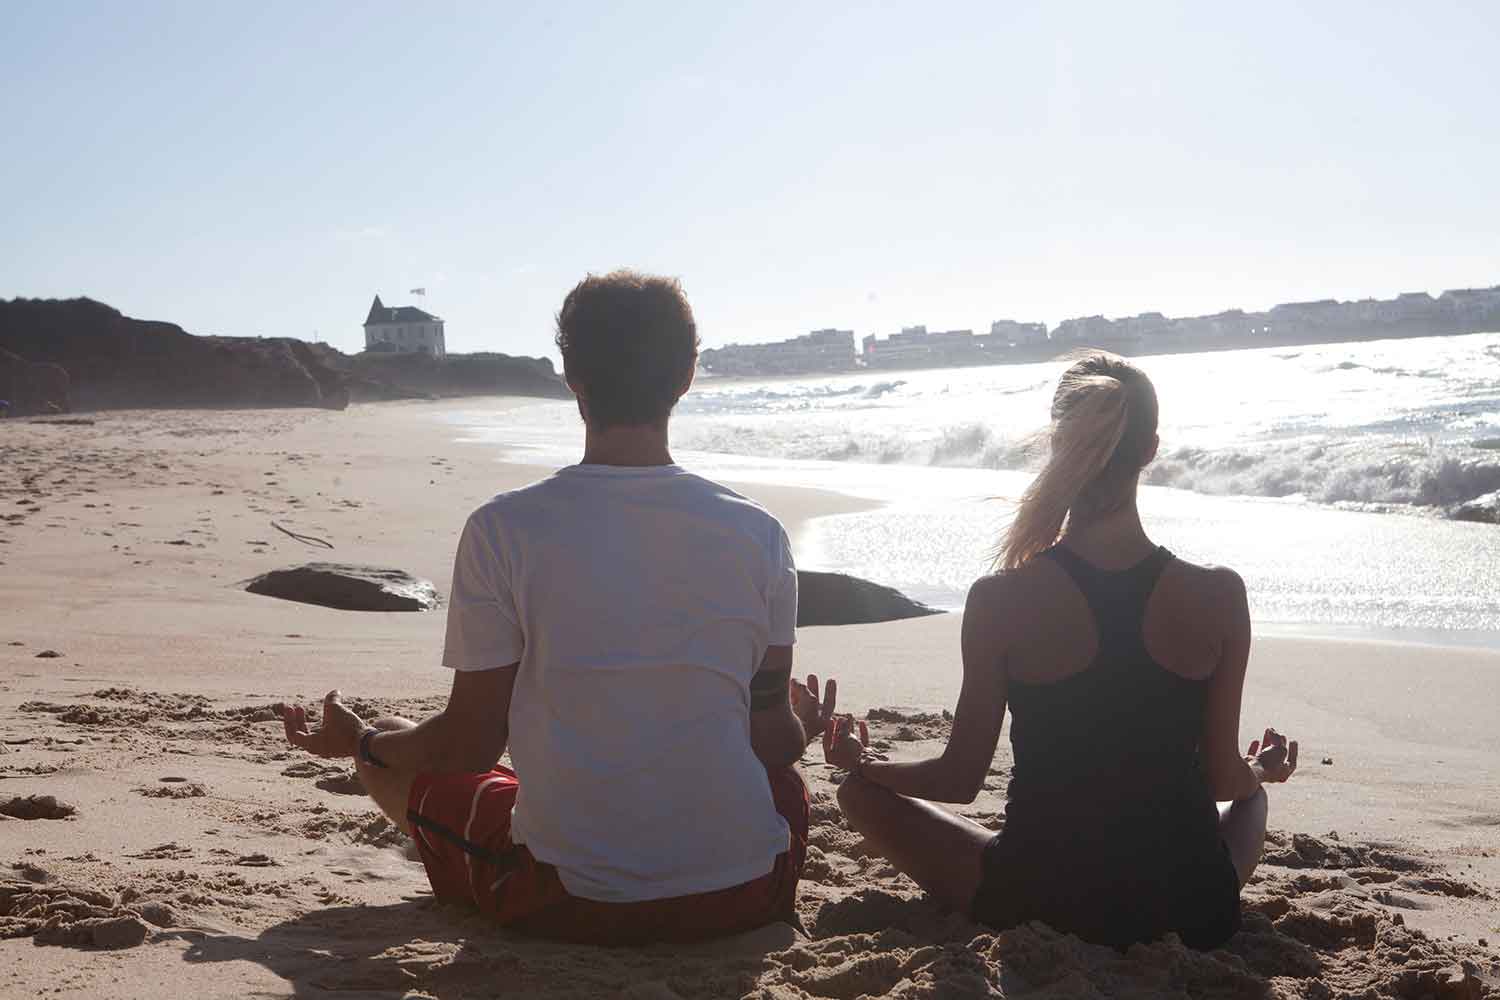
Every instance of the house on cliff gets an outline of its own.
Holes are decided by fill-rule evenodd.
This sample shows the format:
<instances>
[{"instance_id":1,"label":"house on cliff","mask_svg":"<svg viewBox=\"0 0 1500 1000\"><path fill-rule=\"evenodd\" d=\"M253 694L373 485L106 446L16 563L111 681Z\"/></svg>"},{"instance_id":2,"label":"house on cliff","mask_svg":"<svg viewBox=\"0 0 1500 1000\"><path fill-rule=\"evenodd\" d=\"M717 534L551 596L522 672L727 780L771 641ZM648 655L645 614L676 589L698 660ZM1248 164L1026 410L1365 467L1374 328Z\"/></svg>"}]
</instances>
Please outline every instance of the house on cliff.
<instances>
[{"instance_id":1,"label":"house on cliff","mask_svg":"<svg viewBox=\"0 0 1500 1000\"><path fill-rule=\"evenodd\" d=\"M437 358L446 357L444 320L423 310L409 306L387 307L376 294L364 324L366 351L395 353L424 353Z\"/></svg>"}]
</instances>

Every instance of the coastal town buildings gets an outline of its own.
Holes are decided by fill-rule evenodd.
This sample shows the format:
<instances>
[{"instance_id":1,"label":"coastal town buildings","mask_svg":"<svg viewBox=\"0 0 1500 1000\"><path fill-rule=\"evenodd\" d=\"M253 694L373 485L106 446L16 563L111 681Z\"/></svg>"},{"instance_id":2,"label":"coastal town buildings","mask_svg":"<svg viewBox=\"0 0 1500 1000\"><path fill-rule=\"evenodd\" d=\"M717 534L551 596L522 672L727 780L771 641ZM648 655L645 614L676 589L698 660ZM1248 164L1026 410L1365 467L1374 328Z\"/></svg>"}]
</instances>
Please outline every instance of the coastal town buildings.
<instances>
[{"instance_id":1,"label":"coastal town buildings","mask_svg":"<svg viewBox=\"0 0 1500 1000\"><path fill-rule=\"evenodd\" d=\"M722 375L771 375L850 371L856 367L854 331L828 328L773 343L728 346L702 351L698 363L707 372Z\"/></svg>"},{"instance_id":2,"label":"coastal town buildings","mask_svg":"<svg viewBox=\"0 0 1500 1000\"><path fill-rule=\"evenodd\" d=\"M1018 347L1030 347L1047 343L1048 333L1045 323L1026 323L1009 320L997 320L991 323L990 336L998 342L1002 342L1013 348Z\"/></svg>"},{"instance_id":3,"label":"coastal town buildings","mask_svg":"<svg viewBox=\"0 0 1500 1000\"><path fill-rule=\"evenodd\" d=\"M862 359L867 367L897 368L904 367L925 367L968 363L984 349L983 338L977 338L971 330L958 330L929 332L925 326L919 325L904 328L882 340L873 335L864 337Z\"/></svg>"},{"instance_id":4,"label":"coastal town buildings","mask_svg":"<svg viewBox=\"0 0 1500 1000\"><path fill-rule=\"evenodd\" d=\"M386 307L376 294L364 324L366 351L398 353L424 353L437 358L446 357L444 320L413 306Z\"/></svg>"},{"instance_id":5,"label":"coastal town buildings","mask_svg":"<svg viewBox=\"0 0 1500 1000\"><path fill-rule=\"evenodd\" d=\"M949 367L1042 361L1085 347L1098 347L1131 356L1500 331L1500 285L1488 288L1447 290L1435 298L1426 292L1407 292L1388 300L1339 301L1332 298L1280 304L1260 313L1234 309L1203 316L1173 318L1154 311L1116 319L1095 315L1065 319L1049 332L1045 324L994 320L987 335L964 329L930 332L925 325L909 326L883 337L873 333L863 337L857 354L852 331L821 330L774 344L739 345L703 352L703 368L716 374L769 375L846 371L857 367L887 369Z\"/></svg>"},{"instance_id":6,"label":"coastal town buildings","mask_svg":"<svg viewBox=\"0 0 1500 1000\"><path fill-rule=\"evenodd\" d=\"M1482 321L1487 317L1500 316L1500 286L1486 289L1461 289L1444 291L1437 301L1438 307L1444 312L1462 322Z\"/></svg>"},{"instance_id":7,"label":"coastal town buildings","mask_svg":"<svg viewBox=\"0 0 1500 1000\"><path fill-rule=\"evenodd\" d=\"M1048 340L1045 324L998 320L992 323L989 334L977 334L971 330L928 331L923 325L907 327L882 339L873 334L863 338L861 360L867 368L930 367L978 365L1018 360L1039 360L1031 356L1039 349L1045 352Z\"/></svg>"}]
</instances>

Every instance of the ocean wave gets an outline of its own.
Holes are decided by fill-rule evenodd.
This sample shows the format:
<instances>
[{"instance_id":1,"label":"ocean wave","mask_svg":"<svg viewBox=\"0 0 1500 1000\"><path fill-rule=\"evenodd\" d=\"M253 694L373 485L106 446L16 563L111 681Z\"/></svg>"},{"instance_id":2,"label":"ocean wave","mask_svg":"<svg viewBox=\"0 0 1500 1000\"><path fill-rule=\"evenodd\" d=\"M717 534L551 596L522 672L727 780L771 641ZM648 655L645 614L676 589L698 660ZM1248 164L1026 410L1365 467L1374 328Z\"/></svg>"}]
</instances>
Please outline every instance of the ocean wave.
<instances>
[{"instance_id":1,"label":"ocean wave","mask_svg":"<svg viewBox=\"0 0 1500 1000\"><path fill-rule=\"evenodd\" d=\"M1361 440L1350 442L1315 442L1219 450L1186 447L1166 452L1146 471L1146 483L1212 494L1270 497L1300 497L1319 503L1401 505L1417 507L1448 508L1500 489L1500 461L1466 455L1444 447Z\"/></svg>"},{"instance_id":2,"label":"ocean wave","mask_svg":"<svg viewBox=\"0 0 1500 1000\"><path fill-rule=\"evenodd\" d=\"M1389 375L1397 377L1433 378L1440 379L1445 377L1445 373L1438 369L1429 368L1417 370L1403 368L1398 366L1377 366L1346 360L1322 369L1323 373L1338 371L1365 371L1378 375Z\"/></svg>"},{"instance_id":3,"label":"ocean wave","mask_svg":"<svg viewBox=\"0 0 1500 1000\"><path fill-rule=\"evenodd\" d=\"M1446 445L1414 441L1409 437L1369 432L1337 437L1317 436L1220 448L1167 446L1145 473L1145 483L1213 495L1303 499L1311 502L1380 509L1403 507L1448 509L1500 489L1500 463L1493 440L1482 440ZM1045 445L1040 435L1022 436L998 433L983 423L956 424L929 435L859 431L844 425L836 429L783 425L777 427L728 425L695 427L684 444L693 449L763 457L920 466L1020 470L1037 468Z\"/></svg>"},{"instance_id":4,"label":"ocean wave","mask_svg":"<svg viewBox=\"0 0 1500 1000\"><path fill-rule=\"evenodd\" d=\"M748 388L737 386L722 388L710 384L684 399L681 411L689 413L735 413L768 405L774 407L778 404L810 404L845 398L876 400L905 386L905 380L891 380L871 384L833 385L817 383L802 384L790 383L777 388L764 387Z\"/></svg>"}]
</instances>

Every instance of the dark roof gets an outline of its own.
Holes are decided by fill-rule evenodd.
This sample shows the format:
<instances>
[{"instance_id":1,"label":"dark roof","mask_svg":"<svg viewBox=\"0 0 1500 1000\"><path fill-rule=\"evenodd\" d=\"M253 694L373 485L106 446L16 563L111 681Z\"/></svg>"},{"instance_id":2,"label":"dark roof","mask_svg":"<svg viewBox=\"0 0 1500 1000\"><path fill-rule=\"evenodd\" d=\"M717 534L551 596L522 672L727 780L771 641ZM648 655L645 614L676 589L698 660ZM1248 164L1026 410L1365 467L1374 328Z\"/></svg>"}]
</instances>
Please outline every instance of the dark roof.
<instances>
[{"instance_id":1,"label":"dark roof","mask_svg":"<svg viewBox=\"0 0 1500 1000\"><path fill-rule=\"evenodd\" d=\"M392 307L385 307L376 294L364 325L390 323L440 321L439 318L420 309L408 306Z\"/></svg>"}]
</instances>

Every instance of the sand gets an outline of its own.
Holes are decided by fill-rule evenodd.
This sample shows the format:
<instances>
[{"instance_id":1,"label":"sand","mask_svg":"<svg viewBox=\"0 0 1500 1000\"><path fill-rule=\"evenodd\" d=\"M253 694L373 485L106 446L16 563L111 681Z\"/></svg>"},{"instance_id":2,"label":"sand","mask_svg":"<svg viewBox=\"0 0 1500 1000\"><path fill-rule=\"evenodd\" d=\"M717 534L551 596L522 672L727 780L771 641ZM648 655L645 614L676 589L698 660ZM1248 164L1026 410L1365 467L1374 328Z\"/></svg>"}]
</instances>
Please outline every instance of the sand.
<instances>
[{"instance_id":1,"label":"sand","mask_svg":"<svg viewBox=\"0 0 1500 1000\"><path fill-rule=\"evenodd\" d=\"M88 425L0 425L0 996L493 996L688 998L1083 996L1477 997L1500 991L1500 740L1492 725L1500 694L1500 654L1483 650L1278 636L1258 639L1246 699L1244 734L1272 722L1303 739L1303 773L1272 793L1273 844L1246 896L1246 929L1221 951L1197 955L1170 941L1117 954L1033 925L996 934L931 905L842 825L832 799L837 775L811 753L803 768L814 795L813 845L799 908L806 937L784 926L693 949L602 950L524 940L434 901L400 834L373 809L346 768L285 747L271 704L337 687L368 710L420 716L441 706L449 678L438 665L442 614L358 615L246 595L235 584L268 569L324 558L397 566L445 585L463 515L488 496L546 471L496 462L485 446L453 443L439 404L358 406L347 412L116 413ZM801 631L798 666L842 679L846 707L861 714L879 708L871 732L897 758L940 748L957 685L957 615L906 622ZM832 493L750 486L789 526L863 505ZM1011 758L1003 745L980 800L958 810L994 826ZM282 535L271 523L333 543L332 551Z\"/></svg>"}]
</instances>

